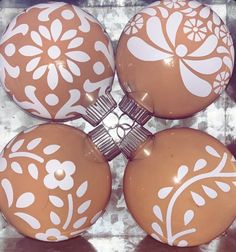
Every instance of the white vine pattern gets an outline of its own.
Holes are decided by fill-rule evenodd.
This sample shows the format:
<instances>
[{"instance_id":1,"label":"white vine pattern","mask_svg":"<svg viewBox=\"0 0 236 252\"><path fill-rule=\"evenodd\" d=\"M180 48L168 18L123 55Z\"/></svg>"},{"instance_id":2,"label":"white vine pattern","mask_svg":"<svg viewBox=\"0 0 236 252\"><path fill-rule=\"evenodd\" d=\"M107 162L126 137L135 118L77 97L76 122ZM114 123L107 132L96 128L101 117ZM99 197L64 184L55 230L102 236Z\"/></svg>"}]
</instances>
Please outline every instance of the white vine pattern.
<instances>
[{"instance_id":1,"label":"white vine pattern","mask_svg":"<svg viewBox=\"0 0 236 252\"><path fill-rule=\"evenodd\" d=\"M161 222L165 221L166 231L166 235L164 237L164 232L161 227L157 222L152 222L152 228L154 232L152 235L152 237L160 241L165 237L169 245L187 246L188 244L187 240L182 240L176 245L176 240L185 236L185 235L197 232L197 228L190 228L179 232L174 234L172 230L172 213L175 205L178 199L186 189L187 189L192 185L197 182L209 178L215 179L215 183L221 191L226 193L230 191L230 186L226 183L218 180L221 178L236 178L236 172L222 172L228 160L228 154L224 152L222 156L211 146L206 146L206 151L211 155L220 160L216 168L206 173L201 173L189 178L180 185L177 189L172 195L170 199L168 198L174 189L173 187L167 187L161 188L158 192L158 196L160 200L163 200L168 199L168 206L165 215L163 215L161 208L157 205L153 206L153 212L157 219ZM206 202L202 196L195 192L191 191L191 195L194 203L199 207L205 206ZM178 170L178 174L174 179L177 184L188 174L187 166L181 166ZM184 226L189 225L195 216L194 210L188 209L185 213L183 218L184 222ZM218 193L213 189L208 186L202 184L202 188L204 192L209 198L214 199L218 196ZM198 172L200 167L202 170L206 165L206 161L200 158L195 165L194 172ZM199 168L197 170L196 168L197 163ZM163 216L166 216L164 220Z\"/></svg>"}]
</instances>

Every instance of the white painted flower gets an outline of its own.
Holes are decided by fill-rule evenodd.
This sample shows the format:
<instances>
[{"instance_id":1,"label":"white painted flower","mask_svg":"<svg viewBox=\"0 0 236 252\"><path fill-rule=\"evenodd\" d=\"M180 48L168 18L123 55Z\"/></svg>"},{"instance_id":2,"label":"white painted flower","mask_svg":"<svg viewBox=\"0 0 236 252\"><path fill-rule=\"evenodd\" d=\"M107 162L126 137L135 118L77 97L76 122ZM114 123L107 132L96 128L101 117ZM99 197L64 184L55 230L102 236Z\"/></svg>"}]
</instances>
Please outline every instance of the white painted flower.
<instances>
[{"instance_id":1,"label":"white painted flower","mask_svg":"<svg viewBox=\"0 0 236 252\"><path fill-rule=\"evenodd\" d=\"M53 228L46 230L46 232L44 233L37 233L35 236L36 239L44 241L61 241L66 240L69 238L66 236L62 235L60 231L58 229Z\"/></svg>"},{"instance_id":2,"label":"white painted flower","mask_svg":"<svg viewBox=\"0 0 236 252\"><path fill-rule=\"evenodd\" d=\"M186 45L176 43L176 36L184 17L182 13L175 11L167 19L165 28L159 17L155 16L148 19L146 25L147 35L152 44L150 44L137 36L130 37L127 43L127 46L130 53L138 59L144 61L153 62L162 60L166 64L171 64L173 57L178 58L179 62L180 74L184 85L189 92L194 95L200 97L208 97L212 91L212 84L200 76L206 76L213 74L220 70L223 64L222 59L216 56L214 57L210 56L216 49L218 44L218 40L216 36L212 34L208 36L200 46L194 51L191 53ZM164 29L167 36L163 32ZM196 72L202 75L197 75Z\"/></svg>"},{"instance_id":3,"label":"white painted flower","mask_svg":"<svg viewBox=\"0 0 236 252\"><path fill-rule=\"evenodd\" d=\"M38 31L31 31L31 38L35 45L27 45L20 48L19 51L23 56L30 57L32 58L26 66L26 72L33 72L33 79L38 80L47 73L47 82L49 87L53 90L57 87L59 80L59 73L66 82L71 83L73 82L74 76L80 76L81 74L80 69L78 63L86 62L90 60L90 56L86 53L82 51L76 49L83 44L84 40L82 37L77 37L77 30L73 29L65 31L67 32L62 33L62 24L60 20L56 18L51 24L50 31L46 26L40 25ZM45 54L47 54L47 57L52 61L48 64L44 64L40 65ZM67 47L62 51L59 44L66 42L67 42ZM60 62L60 58L66 58L66 64ZM50 46L46 49L48 45Z\"/></svg>"},{"instance_id":4,"label":"white painted flower","mask_svg":"<svg viewBox=\"0 0 236 252\"><path fill-rule=\"evenodd\" d=\"M124 32L128 35L137 33L139 29L141 29L143 26L143 17L139 14L137 14L134 18L129 21L124 30Z\"/></svg>"},{"instance_id":5,"label":"white painted flower","mask_svg":"<svg viewBox=\"0 0 236 252\"><path fill-rule=\"evenodd\" d=\"M66 161L62 163L58 160L49 160L46 165L46 169L48 173L49 174L45 176L44 180L44 184L47 188L52 189L54 189L58 187L63 190L69 190L73 187L74 183L72 176L75 173L76 167L74 163L70 161Z\"/></svg>"},{"instance_id":6,"label":"white painted flower","mask_svg":"<svg viewBox=\"0 0 236 252\"><path fill-rule=\"evenodd\" d=\"M217 94L221 94L223 92L227 85L229 81L230 76L229 72L221 72L221 73L217 75L215 82L213 84L214 92Z\"/></svg>"},{"instance_id":7,"label":"white painted flower","mask_svg":"<svg viewBox=\"0 0 236 252\"><path fill-rule=\"evenodd\" d=\"M194 19L196 18L192 18L188 20L184 23L184 33L187 34L188 39L198 42L204 39L205 39L206 35L207 29L204 25L203 27L203 22L200 20Z\"/></svg>"},{"instance_id":8,"label":"white painted flower","mask_svg":"<svg viewBox=\"0 0 236 252\"><path fill-rule=\"evenodd\" d=\"M164 2L163 2L166 7L172 9L172 8L177 9L182 7L186 5L186 1L180 0L164 0Z\"/></svg>"},{"instance_id":9,"label":"white painted flower","mask_svg":"<svg viewBox=\"0 0 236 252\"><path fill-rule=\"evenodd\" d=\"M219 30L219 35L221 39L222 37L223 42L227 45L229 46L233 45L233 41L231 36L226 25L222 25Z\"/></svg>"}]
</instances>

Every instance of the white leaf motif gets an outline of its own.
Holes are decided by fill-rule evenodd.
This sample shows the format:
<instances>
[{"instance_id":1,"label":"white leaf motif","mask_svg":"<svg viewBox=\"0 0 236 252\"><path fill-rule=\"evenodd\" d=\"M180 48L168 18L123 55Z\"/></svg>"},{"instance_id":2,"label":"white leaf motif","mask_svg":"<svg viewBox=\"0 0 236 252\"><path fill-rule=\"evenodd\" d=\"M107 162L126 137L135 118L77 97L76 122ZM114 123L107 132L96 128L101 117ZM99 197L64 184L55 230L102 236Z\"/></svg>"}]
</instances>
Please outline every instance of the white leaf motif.
<instances>
[{"instance_id":1,"label":"white leaf motif","mask_svg":"<svg viewBox=\"0 0 236 252\"><path fill-rule=\"evenodd\" d=\"M171 192L173 188L174 187L165 187L161 189L160 189L158 193L158 197L161 199L165 199Z\"/></svg>"},{"instance_id":2,"label":"white leaf motif","mask_svg":"<svg viewBox=\"0 0 236 252\"><path fill-rule=\"evenodd\" d=\"M77 212L79 213L77 214L82 214L87 211L91 204L91 200L89 200L80 205Z\"/></svg>"},{"instance_id":3,"label":"white leaf motif","mask_svg":"<svg viewBox=\"0 0 236 252\"><path fill-rule=\"evenodd\" d=\"M215 157L221 158L219 157L221 157L219 153L211 146L209 146L209 145L205 147L206 151L211 155Z\"/></svg>"},{"instance_id":4,"label":"white leaf motif","mask_svg":"<svg viewBox=\"0 0 236 252\"><path fill-rule=\"evenodd\" d=\"M36 180L38 179L38 169L36 165L32 163L30 165L29 163L28 170L28 171L32 178Z\"/></svg>"},{"instance_id":5,"label":"white leaf motif","mask_svg":"<svg viewBox=\"0 0 236 252\"><path fill-rule=\"evenodd\" d=\"M1 184L5 193L7 200L9 209L12 205L13 201L13 190L11 182L7 179L3 179L1 182Z\"/></svg>"},{"instance_id":6,"label":"white leaf motif","mask_svg":"<svg viewBox=\"0 0 236 252\"><path fill-rule=\"evenodd\" d=\"M21 165L17 162L12 162L11 165L12 170L16 173L18 174L22 174L23 172Z\"/></svg>"},{"instance_id":7,"label":"white leaf motif","mask_svg":"<svg viewBox=\"0 0 236 252\"><path fill-rule=\"evenodd\" d=\"M224 192L229 192L230 190L230 186L227 184L223 182L215 181L215 182L220 189Z\"/></svg>"},{"instance_id":8,"label":"white leaf motif","mask_svg":"<svg viewBox=\"0 0 236 252\"><path fill-rule=\"evenodd\" d=\"M207 186L203 185L202 186L202 187L204 191L207 195L209 198L214 199L217 197L217 192L211 188Z\"/></svg>"},{"instance_id":9,"label":"white leaf motif","mask_svg":"<svg viewBox=\"0 0 236 252\"><path fill-rule=\"evenodd\" d=\"M50 195L49 198L50 201L55 207L60 208L64 206L64 202L61 200L62 199L58 197L53 195Z\"/></svg>"},{"instance_id":10,"label":"white leaf motif","mask_svg":"<svg viewBox=\"0 0 236 252\"><path fill-rule=\"evenodd\" d=\"M49 155L53 154L59 150L60 148L60 146L55 144L54 145L50 145L44 148L43 152L45 153L43 154Z\"/></svg>"},{"instance_id":11,"label":"white leaf motif","mask_svg":"<svg viewBox=\"0 0 236 252\"><path fill-rule=\"evenodd\" d=\"M76 193L77 197L81 198L82 197L84 196L87 191L88 187L88 181L86 181L82 183L78 189Z\"/></svg>"},{"instance_id":12,"label":"white leaf motif","mask_svg":"<svg viewBox=\"0 0 236 252\"><path fill-rule=\"evenodd\" d=\"M43 138L38 138L33 140L27 145L27 149L29 150L33 150L35 148L41 143L42 139Z\"/></svg>"},{"instance_id":13,"label":"white leaf motif","mask_svg":"<svg viewBox=\"0 0 236 252\"><path fill-rule=\"evenodd\" d=\"M203 197L196 193L191 191L191 194L192 198L194 201L198 206L202 206L205 205L205 201Z\"/></svg>"},{"instance_id":14,"label":"white leaf motif","mask_svg":"<svg viewBox=\"0 0 236 252\"><path fill-rule=\"evenodd\" d=\"M161 236L163 236L163 232L159 224L155 222L153 223L152 224L152 228L155 232Z\"/></svg>"},{"instance_id":15,"label":"white leaf motif","mask_svg":"<svg viewBox=\"0 0 236 252\"><path fill-rule=\"evenodd\" d=\"M198 171L204 168L205 166L206 168L207 162L205 159L201 159L197 160L197 161L194 166L194 171Z\"/></svg>"},{"instance_id":16,"label":"white leaf motif","mask_svg":"<svg viewBox=\"0 0 236 252\"><path fill-rule=\"evenodd\" d=\"M14 152L18 151L20 149L24 142L24 139L22 139L18 141L12 146L11 151Z\"/></svg>"},{"instance_id":17,"label":"white leaf motif","mask_svg":"<svg viewBox=\"0 0 236 252\"><path fill-rule=\"evenodd\" d=\"M20 218L24 221L32 228L36 230L40 228L41 226L38 220L34 217L28 214L21 212L17 212L13 214L17 216Z\"/></svg>"},{"instance_id":18,"label":"white leaf motif","mask_svg":"<svg viewBox=\"0 0 236 252\"><path fill-rule=\"evenodd\" d=\"M179 167L177 175L177 180L180 181L187 175L188 171L189 170L187 166L183 165Z\"/></svg>"},{"instance_id":19,"label":"white leaf motif","mask_svg":"<svg viewBox=\"0 0 236 252\"><path fill-rule=\"evenodd\" d=\"M184 224L185 226L189 224L192 220L194 217L194 212L191 210L187 210L184 215Z\"/></svg>"},{"instance_id":20,"label":"white leaf motif","mask_svg":"<svg viewBox=\"0 0 236 252\"><path fill-rule=\"evenodd\" d=\"M163 222L163 219L162 212L159 206L155 205L153 208L153 212L158 219Z\"/></svg>"},{"instance_id":21,"label":"white leaf motif","mask_svg":"<svg viewBox=\"0 0 236 252\"><path fill-rule=\"evenodd\" d=\"M16 206L18 208L26 208L32 205L35 201L35 197L33 193L29 192L23 194L17 199Z\"/></svg>"},{"instance_id":22,"label":"white leaf motif","mask_svg":"<svg viewBox=\"0 0 236 252\"><path fill-rule=\"evenodd\" d=\"M93 224L98 220L101 215L102 215L103 211L102 210L100 211L94 215L95 216L91 219L90 223Z\"/></svg>"},{"instance_id":23,"label":"white leaf motif","mask_svg":"<svg viewBox=\"0 0 236 252\"><path fill-rule=\"evenodd\" d=\"M51 211L50 215L50 219L53 224L55 225L59 225L61 222L60 218L55 212Z\"/></svg>"},{"instance_id":24,"label":"white leaf motif","mask_svg":"<svg viewBox=\"0 0 236 252\"><path fill-rule=\"evenodd\" d=\"M87 217L83 217L81 218L74 223L73 228L77 229L82 227L85 223L87 221Z\"/></svg>"}]
</instances>

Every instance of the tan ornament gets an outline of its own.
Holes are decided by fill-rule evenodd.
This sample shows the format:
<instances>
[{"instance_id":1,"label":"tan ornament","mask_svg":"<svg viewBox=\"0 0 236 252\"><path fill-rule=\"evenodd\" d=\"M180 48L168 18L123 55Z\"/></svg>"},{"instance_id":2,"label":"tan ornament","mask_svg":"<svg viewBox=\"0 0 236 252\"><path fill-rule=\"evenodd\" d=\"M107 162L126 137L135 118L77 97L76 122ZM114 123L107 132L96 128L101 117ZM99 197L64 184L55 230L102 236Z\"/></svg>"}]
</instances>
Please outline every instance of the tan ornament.
<instances>
[{"instance_id":1,"label":"tan ornament","mask_svg":"<svg viewBox=\"0 0 236 252\"><path fill-rule=\"evenodd\" d=\"M68 239L77 236L92 225L102 214L109 200L111 189L111 176L109 165L85 133L75 128L59 124L44 124L22 132L7 145L1 154L0 159L0 208L7 220L21 233L32 238L45 241L59 241Z\"/></svg>"},{"instance_id":2,"label":"tan ornament","mask_svg":"<svg viewBox=\"0 0 236 252\"><path fill-rule=\"evenodd\" d=\"M38 117L58 121L62 121L74 119L83 116L94 125L98 124L103 117L116 105L109 94L113 80L115 65L112 45L108 36L97 20L89 14L75 6L61 2L52 2L36 5L31 7L12 20L2 37L0 46L1 80L5 89L17 104L22 108Z\"/></svg>"},{"instance_id":3,"label":"tan ornament","mask_svg":"<svg viewBox=\"0 0 236 252\"><path fill-rule=\"evenodd\" d=\"M160 242L182 247L199 245L209 242L224 232L230 225L234 221L236 213L236 203L234 199L236 194L236 166L235 159L225 146L214 138L200 131L186 128L170 129L158 133L141 145L133 155L133 159L129 162L125 172L124 181L124 189L125 199L129 210L136 221L147 233ZM135 128L136 139L140 139L146 134L145 130L139 128ZM138 142L128 135L127 142Z\"/></svg>"},{"instance_id":4,"label":"tan ornament","mask_svg":"<svg viewBox=\"0 0 236 252\"><path fill-rule=\"evenodd\" d=\"M234 62L234 49L233 42L227 27L217 14L208 7L196 1L188 1L182 0L170 1L158 1L146 7L133 17L126 26L120 38L117 51L116 63L119 79L122 86L127 95L121 104L121 109L139 122L144 123L153 115L164 118L181 118L189 116L205 108L215 100L222 92L226 87L232 74ZM133 98L136 104L132 103Z\"/></svg>"}]
</instances>

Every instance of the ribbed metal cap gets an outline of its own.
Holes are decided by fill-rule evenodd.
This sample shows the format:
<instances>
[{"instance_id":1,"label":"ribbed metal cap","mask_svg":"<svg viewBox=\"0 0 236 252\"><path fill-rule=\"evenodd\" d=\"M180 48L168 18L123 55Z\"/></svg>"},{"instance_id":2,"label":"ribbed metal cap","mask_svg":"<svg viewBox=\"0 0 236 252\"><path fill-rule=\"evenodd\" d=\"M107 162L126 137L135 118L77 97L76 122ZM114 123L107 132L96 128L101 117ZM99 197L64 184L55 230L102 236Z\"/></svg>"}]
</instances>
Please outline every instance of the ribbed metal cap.
<instances>
[{"instance_id":1,"label":"ribbed metal cap","mask_svg":"<svg viewBox=\"0 0 236 252\"><path fill-rule=\"evenodd\" d=\"M111 95L109 94L107 94L99 97L94 104L90 105L86 110L86 115L83 115L83 118L87 121L93 126L97 126L110 112L114 110L117 105L115 101Z\"/></svg>"},{"instance_id":2,"label":"ribbed metal cap","mask_svg":"<svg viewBox=\"0 0 236 252\"><path fill-rule=\"evenodd\" d=\"M125 95L119 104L119 106L122 112L126 113L128 116L138 123L142 125L143 125L152 117L152 113L143 107L138 104L135 100L131 98L127 95Z\"/></svg>"},{"instance_id":3,"label":"ribbed metal cap","mask_svg":"<svg viewBox=\"0 0 236 252\"><path fill-rule=\"evenodd\" d=\"M120 148L122 153L129 159L132 159L134 153L138 148L139 146L145 142L148 138L152 136L152 133L147 130L141 126L139 125L138 125L132 129L125 137L120 144Z\"/></svg>"},{"instance_id":4,"label":"ribbed metal cap","mask_svg":"<svg viewBox=\"0 0 236 252\"><path fill-rule=\"evenodd\" d=\"M98 127L93 130L88 134L90 138L103 155L107 161L111 161L113 159L118 155L121 153L120 149L108 132L103 125L99 125Z\"/></svg>"}]
</instances>

